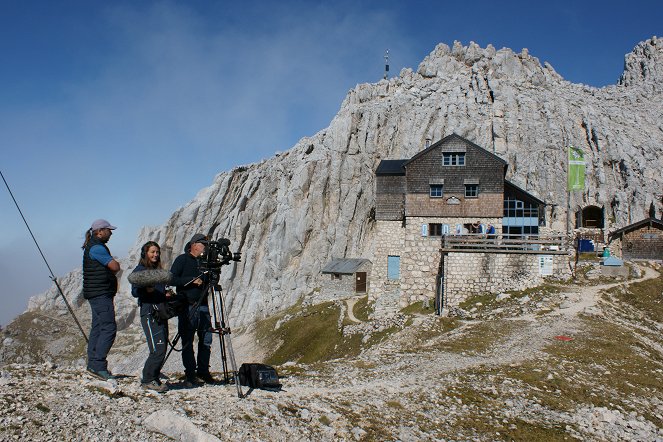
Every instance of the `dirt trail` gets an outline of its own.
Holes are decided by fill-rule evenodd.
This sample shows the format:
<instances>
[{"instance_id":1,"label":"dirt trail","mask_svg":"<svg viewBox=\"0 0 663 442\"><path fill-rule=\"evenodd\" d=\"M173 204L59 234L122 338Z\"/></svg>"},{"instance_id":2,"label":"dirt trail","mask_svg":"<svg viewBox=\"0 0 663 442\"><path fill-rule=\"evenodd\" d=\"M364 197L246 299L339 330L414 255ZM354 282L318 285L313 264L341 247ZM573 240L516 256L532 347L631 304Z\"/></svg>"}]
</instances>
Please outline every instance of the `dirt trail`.
<instances>
[{"instance_id":1,"label":"dirt trail","mask_svg":"<svg viewBox=\"0 0 663 442\"><path fill-rule=\"evenodd\" d=\"M644 271L644 275L639 278L631 280L627 282L618 282L593 286L583 286L579 287L571 292L577 295L569 299L571 306L565 309L560 309L559 313L568 316L576 316L587 308L596 306L600 297L601 292L617 286L627 286L633 283L653 279L658 277L659 273L650 267L636 266L640 271Z\"/></svg>"},{"instance_id":2,"label":"dirt trail","mask_svg":"<svg viewBox=\"0 0 663 442\"><path fill-rule=\"evenodd\" d=\"M486 365L500 365L517 364L539 356L543 348L559 335L572 336L582 332L582 324L576 320L578 315L597 305L603 291L617 286L630 284L658 277L659 273L650 267L637 267L645 273L642 277L625 282L567 288L568 298L561 305L545 315L533 313L511 318L491 320L469 320L452 332L426 339L420 344L425 348L430 348L431 352L420 352L411 355L409 347L417 340L414 336L422 332L419 327L406 328L391 339L390 343L376 347L365 352L360 358L380 363L383 372L382 377L393 382L400 376L398 371L418 366L420 373L437 374ZM485 327L488 333L495 333L500 336L486 351L477 353L466 353L440 352L434 350L447 341L457 339L476 333L474 327ZM431 319L423 319L424 328ZM368 384L373 389L375 381ZM487 333L486 340L493 338ZM401 388L408 389L404 384Z\"/></svg>"},{"instance_id":3,"label":"dirt trail","mask_svg":"<svg viewBox=\"0 0 663 442\"><path fill-rule=\"evenodd\" d=\"M355 317L353 310L355 303L361 298L357 297L353 297L346 300L347 308L347 312L348 318L352 321L356 323L360 323L363 321L361 321Z\"/></svg>"}]
</instances>

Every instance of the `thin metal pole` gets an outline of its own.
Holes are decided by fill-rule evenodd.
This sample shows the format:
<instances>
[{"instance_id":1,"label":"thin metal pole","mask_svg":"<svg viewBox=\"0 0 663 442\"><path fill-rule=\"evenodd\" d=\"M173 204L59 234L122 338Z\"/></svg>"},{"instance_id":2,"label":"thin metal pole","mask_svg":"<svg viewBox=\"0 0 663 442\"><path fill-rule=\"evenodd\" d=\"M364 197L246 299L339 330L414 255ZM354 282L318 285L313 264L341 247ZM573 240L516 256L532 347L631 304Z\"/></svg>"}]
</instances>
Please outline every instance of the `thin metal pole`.
<instances>
[{"instance_id":1,"label":"thin metal pole","mask_svg":"<svg viewBox=\"0 0 663 442\"><path fill-rule=\"evenodd\" d=\"M89 342L88 338L68 301L64 295L62 290L53 272L42 251L17 202L2 172L0 170L0 175L20 215L32 238L40 254L50 273L50 279L54 282L59 294L65 302L67 308L74 319L86 342Z\"/></svg>"}]
</instances>

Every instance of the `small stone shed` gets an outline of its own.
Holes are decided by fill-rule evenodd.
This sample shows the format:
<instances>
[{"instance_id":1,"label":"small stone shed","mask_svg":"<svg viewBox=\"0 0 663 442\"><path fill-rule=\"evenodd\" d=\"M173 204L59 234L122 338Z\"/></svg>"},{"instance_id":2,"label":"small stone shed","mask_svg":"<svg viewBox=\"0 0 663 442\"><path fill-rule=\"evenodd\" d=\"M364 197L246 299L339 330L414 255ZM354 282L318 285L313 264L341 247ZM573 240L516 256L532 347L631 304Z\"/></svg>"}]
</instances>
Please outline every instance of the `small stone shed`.
<instances>
[{"instance_id":1,"label":"small stone shed","mask_svg":"<svg viewBox=\"0 0 663 442\"><path fill-rule=\"evenodd\" d=\"M368 276L370 275L372 264L370 260L362 258L334 258L321 270L321 290L319 296L322 300L342 299L368 293L369 285Z\"/></svg>"},{"instance_id":2,"label":"small stone shed","mask_svg":"<svg viewBox=\"0 0 663 442\"><path fill-rule=\"evenodd\" d=\"M663 220L650 217L617 230L609 234L609 243L615 242L620 252L623 259L628 260L634 259L655 260L663 260Z\"/></svg>"}]
</instances>

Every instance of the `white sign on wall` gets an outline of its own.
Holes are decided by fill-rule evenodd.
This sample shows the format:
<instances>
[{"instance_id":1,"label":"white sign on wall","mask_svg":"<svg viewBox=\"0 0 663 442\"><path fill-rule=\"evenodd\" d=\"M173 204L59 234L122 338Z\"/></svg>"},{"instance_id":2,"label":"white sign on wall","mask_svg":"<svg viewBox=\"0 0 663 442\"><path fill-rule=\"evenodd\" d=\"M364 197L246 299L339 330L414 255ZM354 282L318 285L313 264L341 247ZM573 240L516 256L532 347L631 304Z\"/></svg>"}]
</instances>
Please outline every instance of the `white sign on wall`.
<instances>
[{"instance_id":1,"label":"white sign on wall","mask_svg":"<svg viewBox=\"0 0 663 442\"><path fill-rule=\"evenodd\" d=\"M549 255L541 255L539 258L539 271L540 275L544 276L548 276L553 275L553 256Z\"/></svg>"}]
</instances>

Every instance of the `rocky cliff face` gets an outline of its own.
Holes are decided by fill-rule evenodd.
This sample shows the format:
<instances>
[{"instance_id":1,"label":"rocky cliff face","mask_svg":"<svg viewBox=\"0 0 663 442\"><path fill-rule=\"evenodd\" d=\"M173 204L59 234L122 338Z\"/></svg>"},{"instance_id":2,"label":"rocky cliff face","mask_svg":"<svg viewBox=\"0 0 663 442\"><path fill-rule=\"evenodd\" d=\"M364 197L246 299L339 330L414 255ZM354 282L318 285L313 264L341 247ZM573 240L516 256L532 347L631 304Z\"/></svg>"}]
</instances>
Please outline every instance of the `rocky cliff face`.
<instances>
[{"instance_id":1,"label":"rocky cliff face","mask_svg":"<svg viewBox=\"0 0 663 442\"><path fill-rule=\"evenodd\" d=\"M350 91L329 127L311 137L301 139L291 150L265 161L221 173L187 205L177 210L164 226L142 229L133 252L121 264L126 270L136 263L140 244L152 239L163 245L166 261L171 262L194 232L205 231L218 221L215 237L228 237L232 242L231 249L243 252L242 262L223 267L221 279L232 324L241 325L289 306L318 286L319 270L333 257L372 257L374 172L381 159L412 157L429 139L434 142L453 132L469 139L504 158L509 163L508 179L549 203L548 220L554 229L566 230L566 147L570 144L584 148L587 165L587 190L573 194L569 205L573 210L590 204L605 208L609 226L619 227L647 216L648 204L653 201L659 214L663 208L663 186L661 148L663 141L663 42L655 37L637 45L625 58L625 70L617 85L599 88L567 82L548 64L542 64L525 50L518 54L508 49L482 48L472 42L468 46L439 44L415 71L405 68L398 77L372 84L361 84ZM132 322L134 303L124 274L117 303L121 324ZM30 310L50 309L63 304L52 290L31 300ZM79 293L80 271L75 271L62 281L68 293ZM80 307L82 299L72 300Z\"/></svg>"}]
</instances>

